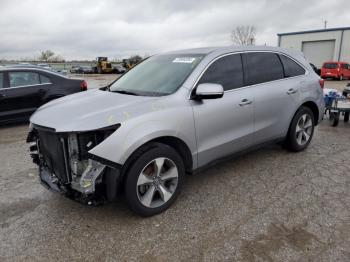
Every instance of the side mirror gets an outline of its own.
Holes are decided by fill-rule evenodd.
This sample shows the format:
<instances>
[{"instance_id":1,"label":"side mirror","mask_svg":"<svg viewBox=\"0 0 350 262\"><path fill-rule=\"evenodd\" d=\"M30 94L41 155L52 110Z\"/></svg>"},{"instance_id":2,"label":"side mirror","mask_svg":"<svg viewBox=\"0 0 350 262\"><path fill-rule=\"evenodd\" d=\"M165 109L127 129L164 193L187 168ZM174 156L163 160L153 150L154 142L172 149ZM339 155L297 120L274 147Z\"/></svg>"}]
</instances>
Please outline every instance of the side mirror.
<instances>
[{"instance_id":1,"label":"side mirror","mask_svg":"<svg viewBox=\"0 0 350 262\"><path fill-rule=\"evenodd\" d=\"M208 83L204 83L198 85L195 91L194 98L195 99L215 99L223 97L224 93L224 90L222 85L220 84Z\"/></svg>"}]
</instances>

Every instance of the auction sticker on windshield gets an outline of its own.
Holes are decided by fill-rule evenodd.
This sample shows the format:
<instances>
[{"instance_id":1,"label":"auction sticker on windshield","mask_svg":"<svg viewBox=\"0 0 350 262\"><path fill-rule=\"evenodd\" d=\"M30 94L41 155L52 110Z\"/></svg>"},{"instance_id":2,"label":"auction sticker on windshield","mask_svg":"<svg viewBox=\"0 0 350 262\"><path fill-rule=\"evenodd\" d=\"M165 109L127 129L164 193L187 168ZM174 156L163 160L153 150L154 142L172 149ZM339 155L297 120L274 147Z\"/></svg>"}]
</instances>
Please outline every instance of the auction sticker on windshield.
<instances>
[{"instance_id":1,"label":"auction sticker on windshield","mask_svg":"<svg viewBox=\"0 0 350 262\"><path fill-rule=\"evenodd\" d=\"M194 62L196 58L192 57L177 57L179 58L176 58L171 62L176 63L193 63L193 60Z\"/></svg>"}]
</instances>

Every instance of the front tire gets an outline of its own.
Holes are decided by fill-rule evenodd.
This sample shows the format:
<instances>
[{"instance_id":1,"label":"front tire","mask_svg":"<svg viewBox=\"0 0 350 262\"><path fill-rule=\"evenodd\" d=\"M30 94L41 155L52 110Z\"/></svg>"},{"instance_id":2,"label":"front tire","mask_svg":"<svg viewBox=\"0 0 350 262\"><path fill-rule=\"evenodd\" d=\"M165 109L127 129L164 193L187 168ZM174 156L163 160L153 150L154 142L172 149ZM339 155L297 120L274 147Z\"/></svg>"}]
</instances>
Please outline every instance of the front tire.
<instances>
[{"instance_id":1,"label":"front tire","mask_svg":"<svg viewBox=\"0 0 350 262\"><path fill-rule=\"evenodd\" d=\"M313 136L315 123L314 117L313 113L310 108L306 107L301 107L296 113L292 120L288 133L286 140L286 144L288 149L292 151L297 152L304 150L309 144Z\"/></svg>"},{"instance_id":2,"label":"front tire","mask_svg":"<svg viewBox=\"0 0 350 262\"><path fill-rule=\"evenodd\" d=\"M145 148L138 154L135 155L131 162L132 163L126 175L125 184L125 190L126 200L129 208L137 214L146 217L155 215L164 211L174 202L180 192L185 172L184 164L182 158L172 147L159 143L152 143Z\"/></svg>"}]
</instances>

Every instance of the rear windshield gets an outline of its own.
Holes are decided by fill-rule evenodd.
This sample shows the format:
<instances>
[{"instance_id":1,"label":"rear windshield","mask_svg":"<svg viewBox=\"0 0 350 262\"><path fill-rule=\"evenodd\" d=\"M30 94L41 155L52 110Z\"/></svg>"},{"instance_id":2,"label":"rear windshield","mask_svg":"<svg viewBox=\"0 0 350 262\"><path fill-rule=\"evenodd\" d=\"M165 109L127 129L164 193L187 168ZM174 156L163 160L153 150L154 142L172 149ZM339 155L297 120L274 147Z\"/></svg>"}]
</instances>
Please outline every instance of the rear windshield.
<instances>
[{"instance_id":1,"label":"rear windshield","mask_svg":"<svg viewBox=\"0 0 350 262\"><path fill-rule=\"evenodd\" d=\"M336 63L325 63L323 67L327 69L336 69L338 66L338 64Z\"/></svg>"}]
</instances>

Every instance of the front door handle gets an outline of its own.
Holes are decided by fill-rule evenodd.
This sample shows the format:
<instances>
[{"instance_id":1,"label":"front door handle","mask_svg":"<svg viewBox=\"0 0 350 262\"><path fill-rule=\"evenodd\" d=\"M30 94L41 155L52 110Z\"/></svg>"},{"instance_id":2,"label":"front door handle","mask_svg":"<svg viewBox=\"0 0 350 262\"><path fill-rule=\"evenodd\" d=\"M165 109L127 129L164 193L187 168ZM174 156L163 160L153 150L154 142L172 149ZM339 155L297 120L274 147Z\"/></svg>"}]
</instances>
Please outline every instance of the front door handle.
<instances>
[{"instance_id":1,"label":"front door handle","mask_svg":"<svg viewBox=\"0 0 350 262\"><path fill-rule=\"evenodd\" d=\"M252 101L247 99L244 99L240 102L242 103L239 103L240 106L244 106L247 105L252 104Z\"/></svg>"},{"instance_id":2,"label":"front door handle","mask_svg":"<svg viewBox=\"0 0 350 262\"><path fill-rule=\"evenodd\" d=\"M4 94L0 94L0 99L2 99L6 98L6 95Z\"/></svg>"},{"instance_id":3,"label":"front door handle","mask_svg":"<svg viewBox=\"0 0 350 262\"><path fill-rule=\"evenodd\" d=\"M292 88L288 90L287 93L288 95L293 94L294 94L298 91Z\"/></svg>"}]
</instances>

